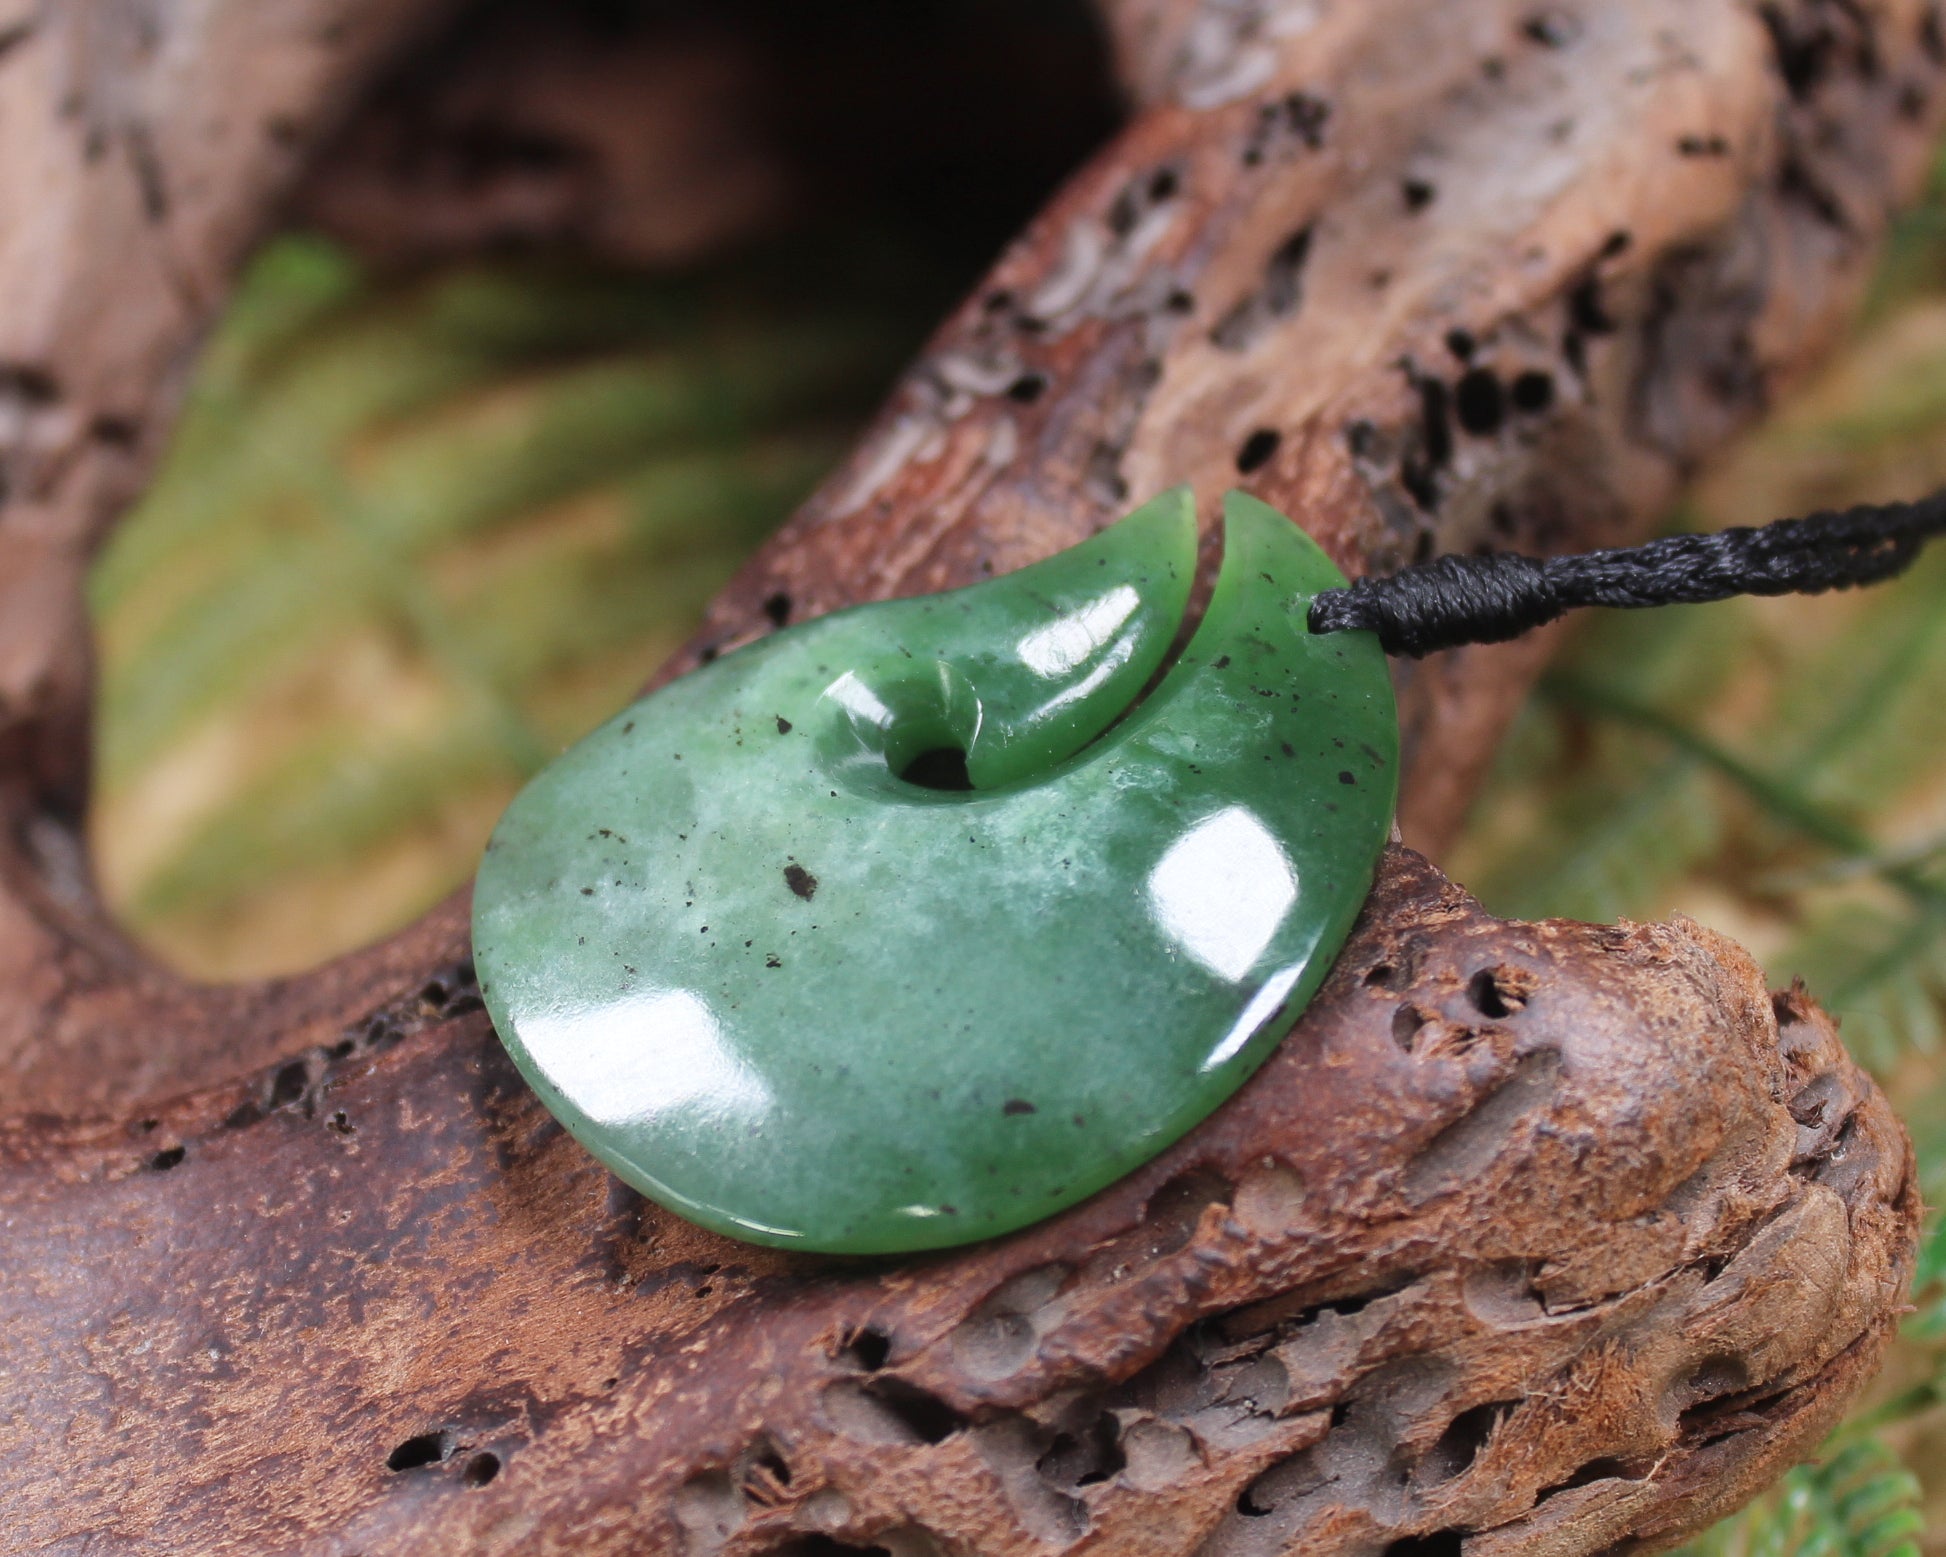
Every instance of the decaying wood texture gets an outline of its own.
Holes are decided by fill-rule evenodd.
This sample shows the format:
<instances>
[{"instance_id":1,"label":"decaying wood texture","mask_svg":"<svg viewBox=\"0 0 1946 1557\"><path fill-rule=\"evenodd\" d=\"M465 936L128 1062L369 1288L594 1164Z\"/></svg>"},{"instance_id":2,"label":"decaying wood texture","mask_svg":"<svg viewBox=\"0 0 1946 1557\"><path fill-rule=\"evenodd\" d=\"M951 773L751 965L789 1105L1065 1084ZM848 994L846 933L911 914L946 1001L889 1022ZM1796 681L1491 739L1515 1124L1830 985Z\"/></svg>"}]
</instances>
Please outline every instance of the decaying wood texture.
<instances>
[{"instance_id":1,"label":"decaying wood texture","mask_svg":"<svg viewBox=\"0 0 1946 1557\"><path fill-rule=\"evenodd\" d=\"M1663 1548L1808 1451L1875 1364L1909 1272L1916 1197L1899 1127L1805 996L1771 997L1742 953L1691 924L1615 929L1498 923L1398 850L1325 994L1233 1103L1148 1169L1040 1229L943 1258L876 1264L791 1259L710 1238L621 1191L551 1124L502 1059L469 988L462 903L316 975L238 990L194 990L142 962L94 902L85 871L85 557L154 454L179 371L240 258L378 71L447 8L370 0L135 6L0 4L0 448L0 1059L9 1101L0 1133L0 1548L23 1551L830 1554L1599 1553ZM1826 341L1857 295L1890 205L1917 177L1939 119L1942 22L1921 0L1105 0L1100 7L1133 108L1125 128L1065 186L937 337L850 461L721 599L690 659L838 604L974 580L1068 544L1162 484L1250 485L1359 571L1480 544L1559 548L1638 534L1689 471ZM1411 839L1447 836L1544 642L1401 666Z\"/></svg>"},{"instance_id":2,"label":"decaying wood texture","mask_svg":"<svg viewBox=\"0 0 1946 1557\"><path fill-rule=\"evenodd\" d=\"M378 1018L349 1052L171 1105L150 1130L27 1127L8 1132L0 1200L11 1238L33 1228L33 1268L0 1284L9 1377L8 1534L25 1551L108 1545L147 1551L967 1553L1588 1553L1649 1547L1743 1497L1816 1440L1876 1361L1906 1273L1916 1190L1902 1132L1807 1000L1771 996L1737 948L1690 924L1619 929L1495 922L1415 857L1397 852L1328 988L1279 1055L1205 1129L1078 1211L998 1244L916 1262L814 1262L723 1243L624 1193L537 1107L458 985L419 991Z\"/></svg>"}]
</instances>

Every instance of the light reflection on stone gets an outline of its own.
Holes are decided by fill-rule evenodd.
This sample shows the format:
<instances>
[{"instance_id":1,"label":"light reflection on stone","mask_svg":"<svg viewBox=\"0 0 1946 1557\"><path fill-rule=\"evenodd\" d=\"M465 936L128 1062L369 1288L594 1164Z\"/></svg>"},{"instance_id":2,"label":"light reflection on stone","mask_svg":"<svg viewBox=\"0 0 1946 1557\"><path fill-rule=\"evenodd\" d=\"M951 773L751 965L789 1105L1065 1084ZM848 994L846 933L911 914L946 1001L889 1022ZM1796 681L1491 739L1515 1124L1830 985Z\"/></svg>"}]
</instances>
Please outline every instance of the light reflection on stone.
<instances>
[{"instance_id":1,"label":"light reflection on stone","mask_svg":"<svg viewBox=\"0 0 1946 1557\"><path fill-rule=\"evenodd\" d=\"M736 1120L757 1120L769 1110L772 1100L765 1082L726 1046L720 1025L705 1002L692 991L664 989L633 994L603 1006L529 1016L517 1034L531 1056L591 1120L603 1126L653 1122L686 1110Z\"/></svg>"},{"instance_id":2,"label":"light reflection on stone","mask_svg":"<svg viewBox=\"0 0 1946 1557\"><path fill-rule=\"evenodd\" d=\"M1147 893L1156 921L1168 938L1209 971L1228 981L1238 982L1250 971L1298 899L1298 878L1281 844L1249 808L1239 805L1219 810L1186 833L1169 848L1148 877Z\"/></svg>"},{"instance_id":3,"label":"light reflection on stone","mask_svg":"<svg viewBox=\"0 0 1946 1557\"><path fill-rule=\"evenodd\" d=\"M1019 659L1036 674L1048 678L1066 676L1098 654L1126 624L1141 604L1139 593L1130 585L1119 585L1078 611L1056 619L1022 637L1015 648Z\"/></svg>"},{"instance_id":4,"label":"light reflection on stone","mask_svg":"<svg viewBox=\"0 0 1946 1557\"><path fill-rule=\"evenodd\" d=\"M1284 1004L1308 963L1308 953L1306 959L1289 966L1268 980L1220 1043L1216 1045L1198 1068L1200 1073L1206 1074L1217 1069L1235 1057Z\"/></svg>"}]
</instances>

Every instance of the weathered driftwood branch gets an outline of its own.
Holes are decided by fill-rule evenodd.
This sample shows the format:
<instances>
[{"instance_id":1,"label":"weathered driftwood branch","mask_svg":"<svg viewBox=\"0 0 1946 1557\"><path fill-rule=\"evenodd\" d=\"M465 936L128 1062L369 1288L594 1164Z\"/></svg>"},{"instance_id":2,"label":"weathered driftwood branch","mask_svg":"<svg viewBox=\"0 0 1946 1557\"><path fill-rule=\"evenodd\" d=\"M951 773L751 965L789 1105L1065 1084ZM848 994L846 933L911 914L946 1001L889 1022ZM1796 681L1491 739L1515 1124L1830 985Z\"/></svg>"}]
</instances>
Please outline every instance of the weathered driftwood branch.
<instances>
[{"instance_id":1,"label":"weathered driftwood branch","mask_svg":"<svg viewBox=\"0 0 1946 1557\"><path fill-rule=\"evenodd\" d=\"M1907 1272L1916 1193L1900 1128L1808 1001L1767 996L1760 973L1731 945L1694 926L1503 925L1400 851L1326 992L1272 1063L1206 1129L1075 1213L994 1246L903 1264L812 1262L722 1243L621 1192L538 1108L457 986L421 991L375 1019L351 1049L168 1107L150 1130L25 1127L5 1139L9 1236L37 1240L0 1290L9 1364L9 1540L43 1551L100 1531L139 1551L820 1552L881 1548L896 1554L1378 1552L1409 1536L1468 1554L1586 1554L1681 1532L1739 1500L1812 1446L1875 1363Z\"/></svg>"},{"instance_id":2,"label":"weathered driftwood branch","mask_svg":"<svg viewBox=\"0 0 1946 1557\"><path fill-rule=\"evenodd\" d=\"M1327 993L1234 1103L1150 1169L1039 1230L945 1258L880 1266L792 1260L711 1239L613 1187L512 1079L468 990L462 904L314 976L231 991L187 989L129 952L89 893L80 845L87 662L76 586L88 549L154 449L176 366L310 144L430 6L311 0L268 8L220 2L135 23L118 13L0 8L0 273L17 305L0 318L7 493L0 534L0 1051L12 1116L0 1129L0 1544L29 1550L641 1552L1586 1553L1667 1545L1809 1449L1876 1360L1910 1260L1914 1192L1899 1130L1805 999L1770 1000L1742 954L1699 929L1500 925L1397 852ZM1064 545L1163 483L1251 484L1357 569L1469 544L1578 545L1639 530L1690 467L1821 343L1857 292L1887 208L1925 158L1946 47L1930 4L1868 3L1127 0L1103 5L1137 110L948 323L854 458L718 604L697 653L851 600L964 582ZM1411 836L1448 831L1541 649L1522 645L1403 668Z\"/></svg>"}]
</instances>

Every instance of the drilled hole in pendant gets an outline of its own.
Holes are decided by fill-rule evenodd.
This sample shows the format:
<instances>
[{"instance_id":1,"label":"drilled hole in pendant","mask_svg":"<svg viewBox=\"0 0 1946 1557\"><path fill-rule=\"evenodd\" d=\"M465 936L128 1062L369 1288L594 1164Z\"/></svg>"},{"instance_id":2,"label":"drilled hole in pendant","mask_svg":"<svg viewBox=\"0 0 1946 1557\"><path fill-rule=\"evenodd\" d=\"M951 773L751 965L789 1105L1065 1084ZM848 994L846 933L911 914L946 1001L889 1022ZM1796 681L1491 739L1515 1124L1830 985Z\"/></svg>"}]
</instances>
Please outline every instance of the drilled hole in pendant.
<instances>
[{"instance_id":1,"label":"drilled hole in pendant","mask_svg":"<svg viewBox=\"0 0 1946 1557\"><path fill-rule=\"evenodd\" d=\"M970 793L974 787L969 771L969 751L981 726L981 701L963 672L950 664L941 662L903 667L892 675L873 676L861 695L854 690L845 706L857 745L877 755L892 791L903 790L907 800L918 798L917 790L940 796ZM834 752L834 767L846 760L841 750Z\"/></svg>"},{"instance_id":2,"label":"drilled hole in pendant","mask_svg":"<svg viewBox=\"0 0 1946 1557\"><path fill-rule=\"evenodd\" d=\"M973 787L969 776L966 751L956 747L940 746L921 751L904 766L899 775L904 782L936 791L970 791Z\"/></svg>"}]
</instances>

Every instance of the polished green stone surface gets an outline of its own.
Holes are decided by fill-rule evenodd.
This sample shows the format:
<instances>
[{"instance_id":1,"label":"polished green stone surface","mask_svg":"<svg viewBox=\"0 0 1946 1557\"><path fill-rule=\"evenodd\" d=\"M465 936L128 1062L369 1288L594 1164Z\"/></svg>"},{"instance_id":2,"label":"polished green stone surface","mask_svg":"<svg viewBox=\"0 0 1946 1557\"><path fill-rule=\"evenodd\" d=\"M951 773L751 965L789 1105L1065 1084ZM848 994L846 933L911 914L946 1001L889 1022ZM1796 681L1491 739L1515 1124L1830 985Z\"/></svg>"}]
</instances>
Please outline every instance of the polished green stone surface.
<instances>
[{"instance_id":1,"label":"polished green stone surface","mask_svg":"<svg viewBox=\"0 0 1946 1557\"><path fill-rule=\"evenodd\" d=\"M1202 1119L1258 1066L1321 981L1364 899L1392 818L1399 740L1386 663L1370 634L1311 635L1303 624L1311 595L1343 577L1288 519L1239 493L1227 499L1223 563L1208 612L1178 660L1143 698L1180 627L1195 564L1192 501L1174 491L1083 545L1020 572L949 594L859 607L781 632L683 678L620 714L538 775L501 820L476 881L473 936L482 986L495 1026L530 1083L573 1134L629 1184L696 1221L744 1239L825 1251L890 1252L948 1245L1012 1230L1075 1202L1146 1160ZM900 777L924 753L915 774L973 786L931 788ZM962 776L940 749L966 753Z\"/></svg>"}]
</instances>

